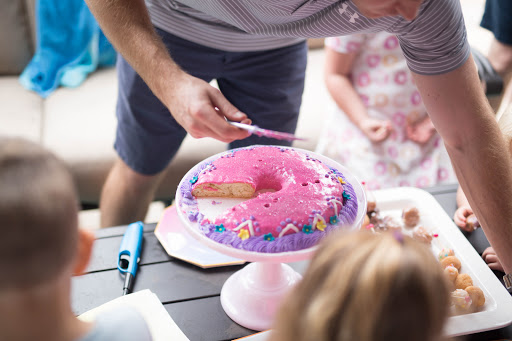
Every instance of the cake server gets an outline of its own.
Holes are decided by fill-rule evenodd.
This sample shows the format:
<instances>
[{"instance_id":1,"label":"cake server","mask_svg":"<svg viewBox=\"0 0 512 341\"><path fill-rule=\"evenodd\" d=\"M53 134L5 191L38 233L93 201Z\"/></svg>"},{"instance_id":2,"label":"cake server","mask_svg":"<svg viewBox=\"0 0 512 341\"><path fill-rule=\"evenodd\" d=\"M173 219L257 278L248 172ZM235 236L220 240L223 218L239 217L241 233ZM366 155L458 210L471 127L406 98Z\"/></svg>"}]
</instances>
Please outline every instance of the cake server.
<instances>
[{"instance_id":1,"label":"cake server","mask_svg":"<svg viewBox=\"0 0 512 341\"><path fill-rule=\"evenodd\" d=\"M258 136L262 136L275 139L292 141L297 140L307 140L304 138L296 137L295 135L288 133L271 130L260 128L255 125L250 125L237 122L227 121L229 123L234 126L245 130L249 132Z\"/></svg>"}]
</instances>

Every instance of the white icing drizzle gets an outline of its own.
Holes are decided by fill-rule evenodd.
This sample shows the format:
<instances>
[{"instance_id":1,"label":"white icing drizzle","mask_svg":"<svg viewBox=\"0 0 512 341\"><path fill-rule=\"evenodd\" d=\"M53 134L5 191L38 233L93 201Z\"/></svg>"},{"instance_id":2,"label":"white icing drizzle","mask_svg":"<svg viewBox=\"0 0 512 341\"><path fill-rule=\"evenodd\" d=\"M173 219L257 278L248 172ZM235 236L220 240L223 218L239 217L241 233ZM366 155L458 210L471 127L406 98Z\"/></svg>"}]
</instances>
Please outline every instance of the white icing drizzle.
<instances>
[{"instance_id":1,"label":"white icing drizzle","mask_svg":"<svg viewBox=\"0 0 512 341\"><path fill-rule=\"evenodd\" d=\"M278 237L282 237L288 230L291 230L289 229L296 231L294 232L299 232L298 228L294 225L290 223L288 224L287 224L285 228L281 231Z\"/></svg>"},{"instance_id":2,"label":"white icing drizzle","mask_svg":"<svg viewBox=\"0 0 512 341\"><path fill-rule=\"evenodd\" d=\"M248 226L249 230L250 236L254 236L254 232L252 220L246 220L246 221L239 225L235 228L234 227L233 231L237 231L246 226Z\"/></svg>"},{"instance_id":3,"label":"white icing drizzle","mask_svg":"<svg viewBox=\"0 0 512 341\"><path fill-rule=\"evenodd\" d=\"M316 214L312 224L312 228L313 230L316 229L317 222L320 220L324 223L322 224L326 224L325 219L320 214Z\"/></svg>"},{"instance_id":4,"label":"white icing drizzle","mask_svg":"<svg viewBox=\"0 0 512 341\"><path fill-rule=\"evenodd\" d=\"M338 209L336 204L339 204L340 206L340 210L343 206L342 202L339 201L335 199L330 199L332 200L328 201L332 203L334 207L335 215L338 216Z\"/></svg>"}]
</instances>

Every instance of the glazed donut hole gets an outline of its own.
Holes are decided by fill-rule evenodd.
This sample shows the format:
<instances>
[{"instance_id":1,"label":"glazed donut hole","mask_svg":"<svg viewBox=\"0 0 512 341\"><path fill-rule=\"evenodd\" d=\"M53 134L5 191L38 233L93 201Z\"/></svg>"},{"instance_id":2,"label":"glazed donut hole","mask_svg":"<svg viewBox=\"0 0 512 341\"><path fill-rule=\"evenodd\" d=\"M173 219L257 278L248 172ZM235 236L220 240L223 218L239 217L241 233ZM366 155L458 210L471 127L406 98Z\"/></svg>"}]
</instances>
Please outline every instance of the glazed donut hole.
<instances>
[{"instance_id":1,"label":"glazed donut hole","mask_svg":"<svg viewBox=\"0 0 512 341\"><path fill-rule=\"evenodd\" d=\"M473 286L473 281L470 275L465 273L462 273L457 276L454 283L456 289L465 289L470 286Z\"/></svg>"},{"instance_id":2,"label":"glazed donut hole","mask_svg":"<svg viewBox=\"0 0 512 341\"><path fill-rule=\"evenodd\" d=\"M472 304L476 307L482 307L485 303L485 297L483 292L479 287L473 286L469 286L465 288L466 292L468 293L472 300Z\"/></svg>"}]
</instances>

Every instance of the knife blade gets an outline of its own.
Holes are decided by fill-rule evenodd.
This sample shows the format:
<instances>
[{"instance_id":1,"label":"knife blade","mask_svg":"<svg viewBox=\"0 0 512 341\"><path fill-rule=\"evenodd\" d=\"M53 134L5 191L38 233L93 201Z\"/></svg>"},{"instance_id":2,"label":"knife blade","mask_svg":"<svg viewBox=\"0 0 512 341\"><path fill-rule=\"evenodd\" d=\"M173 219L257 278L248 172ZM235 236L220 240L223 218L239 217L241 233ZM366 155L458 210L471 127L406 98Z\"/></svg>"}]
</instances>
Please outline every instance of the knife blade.
<instances>
[{"instance_id":1,"label":"knife blade","mask_svg":"<svg viewBox=\"0 0 512 341\"><path fill-rule=\"evenodd\" d=\"M266 129L261 128L255 125L250 125L237 122L227 121L232 125L239 128L247 131L258 136L262 136L275 139L292 141L297 140L306 140L305 138L301 138L289 133L282 132Z\"/></svg>"}]
</instances>

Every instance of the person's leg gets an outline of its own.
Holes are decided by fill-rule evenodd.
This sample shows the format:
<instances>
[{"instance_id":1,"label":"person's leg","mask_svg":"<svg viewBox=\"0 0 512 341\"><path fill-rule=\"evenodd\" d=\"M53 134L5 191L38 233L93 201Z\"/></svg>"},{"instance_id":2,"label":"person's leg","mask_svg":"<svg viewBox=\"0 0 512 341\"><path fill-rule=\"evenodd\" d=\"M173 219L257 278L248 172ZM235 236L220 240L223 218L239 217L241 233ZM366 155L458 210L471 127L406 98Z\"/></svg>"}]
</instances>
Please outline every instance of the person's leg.
<instances>
[{"instance_id":1,"label":"person's leg","mask_svg":"<svg viewBox=\"0 0 512 341\"><path fill-rule=\"evenodd\" d=\"M491 63L493 67L502 77L506 77L507 74L512 71L512 44L505 44L494 38L490 46L488 54L488 58ZM511 16L510 20L512 21L512 13L509 15Z\"/></svg>"},{"instance_id":2,"label":"person's leg","mask_svg":"<svg viewBox=\"0 0 512 341\"><path fill-rule=\"evenodd\" d=\"M482 27L492 32L494 36L488 54L488 59L495 71L504 79L504 93L498 111L502 115L505 108L512 104L512 82L509 81L512 77L512 1L508 0L486 0L484 13L481 22Z\"/></svg>"},{"instance_id":3,"label":"person's leg","mask_svg":"<svg viewBox=\"0 0 512 341\"><path fill-rule=\"evenodd\" d=\"M252 119L254 125L267 129L277 130L283 132L294 133L296 128L304 88L305 72L307 61L307 47L305 42L287 47L266 51L239 53L226 53L226 59L222 77L218 78L219 87L227 99ZM290 141L277 140L253 135L245 139L232 142L229 148L234 148L256 144L291 145Z\"/></svg>"},{"instance_id":4,"label":"person's leg","mask_svg":"<svg viewBox=\"0 0 512 341\"><path fill-rule=\"evenodd\" d=\"M184 131L179 125L175 125L169 112L152 93L143 81L125 60L119 55L117 64L119 87L117 109L118 124L114 146L118 154L119 158L110 172L103 187L100 200L101 226L105 227L125 224L144 219L149 205L152 200L160 179L160 174L177 150L185 135ZM165 150L161 146L166 146Z\"/></svg>"},{"instance_id":5,"label":"person's leg","mask_svg":"<svg viewBox=\"0 0 512 341\"><path fill-rule=\"evenodd\" d=\"M148 206L152 201L158 185L162 177L163 172L155 175L146 175L135 172L121 159L117 159L107 178L102 190L100 203L101 221L101 227L108 227L128 224L137 221L142 221L147 213Z\"/></svg>"},{"instance_id":6,"label":"person's leg","mask_svg":"<svg viewBox=\"0 0 512 341\"><path fill-rule=\"evenodd\" d=\"M480 25L493 33L494 37L489 50L488 57L494 69L503 77L507 71L511 71L512 65L512 2L509 0L486 0L484 13Z\"/></svg>"},{"instance_id":7,"label":"person's leg","mask_svg":"<svg viewBox=\"0 0 512 341\"><path fill-rule=\"evenodd\" d=\"M144 219L149 205L162 178L163 171L177 151L187 132L176 122L168 110L153 94L144 82L124 59L120 55L117 64L119 87L117 109L118 125L114 147L118 153L119 159L109 174L103 188L100 201L101 227L121 225ZM222 60L212 49L204 49L199 45L188 42L158 30L176 62L191 74L207 81L211 80L212 76L208 74L209 70L215 71L215 64Z\"/></svg>"}]
</instances>

